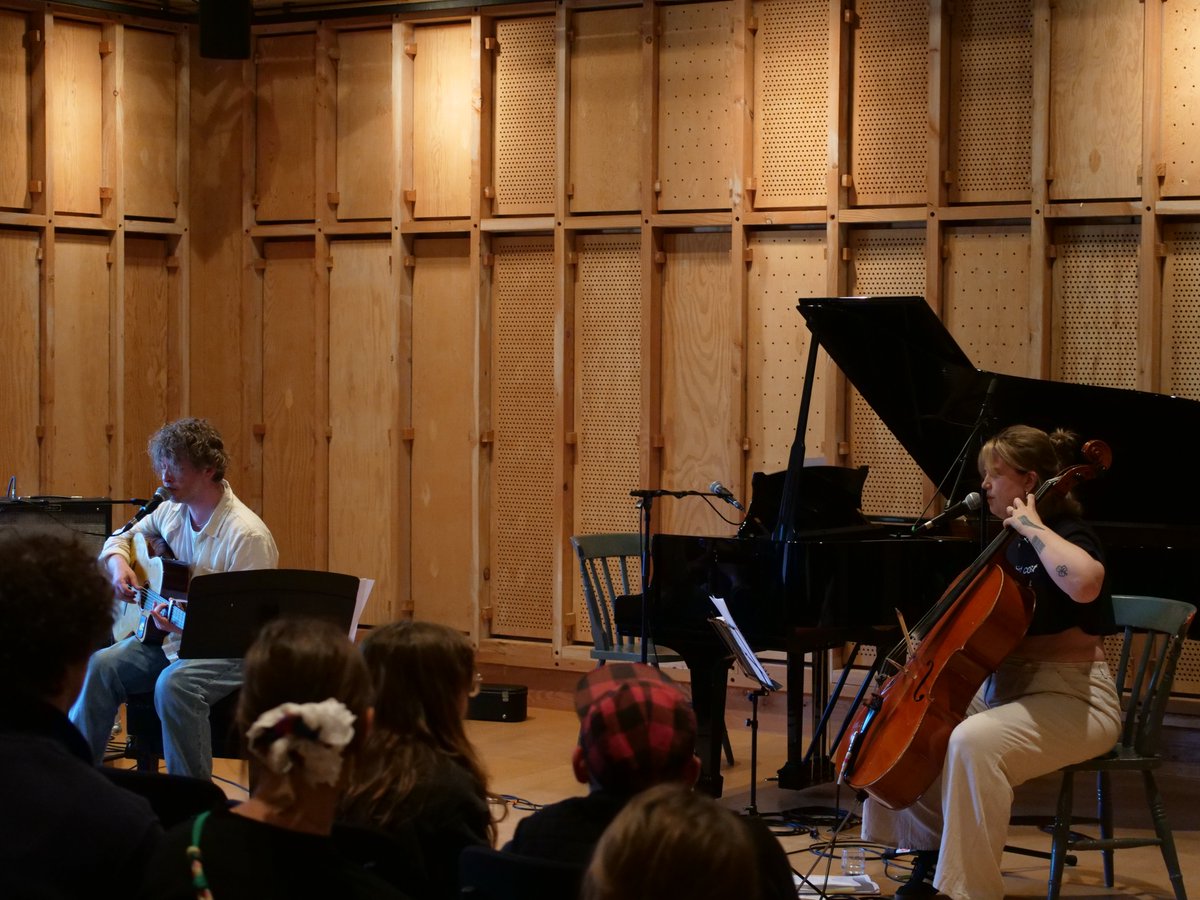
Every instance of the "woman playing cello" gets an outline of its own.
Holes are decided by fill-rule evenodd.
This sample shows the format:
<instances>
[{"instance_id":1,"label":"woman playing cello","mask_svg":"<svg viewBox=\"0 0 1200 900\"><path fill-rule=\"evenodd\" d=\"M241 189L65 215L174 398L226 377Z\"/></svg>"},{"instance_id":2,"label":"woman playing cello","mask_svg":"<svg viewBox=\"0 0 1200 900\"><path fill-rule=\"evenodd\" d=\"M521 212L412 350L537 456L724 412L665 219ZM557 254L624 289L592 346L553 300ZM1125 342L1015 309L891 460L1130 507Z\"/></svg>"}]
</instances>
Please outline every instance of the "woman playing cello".
<instances>
[{"instance_id":1,"label":"woman playing cello","mask_svg":"<svg viewBox=\"0 0 1200 900\"><path fill-rule=\"evenodd\" d=\"M1066 431L1047 432L1018 424L1002 431L983 445L977 461L990 512L1019 535L1004 550L1014 569L1027 578L1037 600L1033 620L1023 640L983 685L964 718L952 731L942 773L915 804L896 812L872 800L865 802L862 833L869 841L919 850L911 880L895 892L900 896L930 897L940 893L961 900L998 900L1005 895L1000 865L1016 785L1112 749L1120 728L1119 700L1103 654L1102 635L1116 631L1102 552L1095 534L1079 519L1080 505L1070 496L1044 495L1038 509L1033 496L1039 485L1073 463L1078 439Z\"/></svg>"}]
</instances>

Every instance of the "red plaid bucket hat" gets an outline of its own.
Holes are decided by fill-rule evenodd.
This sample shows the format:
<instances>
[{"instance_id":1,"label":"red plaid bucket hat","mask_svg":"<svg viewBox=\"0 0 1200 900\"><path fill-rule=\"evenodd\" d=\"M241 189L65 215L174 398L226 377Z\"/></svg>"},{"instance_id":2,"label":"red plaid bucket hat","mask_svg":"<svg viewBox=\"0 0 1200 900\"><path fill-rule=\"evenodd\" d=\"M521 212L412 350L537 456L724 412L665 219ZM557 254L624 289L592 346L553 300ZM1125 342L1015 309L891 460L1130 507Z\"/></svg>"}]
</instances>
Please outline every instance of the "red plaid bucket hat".
<instances>
[{"instance_id":1,"label":"red plaid bucket hat","mask_svg":"<svg viewBox=\"0 0 1200 900\"><path fill-rule=\"evenodd\" d=\"M624 793L635 793L655 784L681 778L685 767L694 754L697 725L690 701L673 681L657 669L640 663L609 663L591 671L581 679L576 689L575 704L581 722L579 743L592 779L605 790Z\"/></svg>"}]
</instances>

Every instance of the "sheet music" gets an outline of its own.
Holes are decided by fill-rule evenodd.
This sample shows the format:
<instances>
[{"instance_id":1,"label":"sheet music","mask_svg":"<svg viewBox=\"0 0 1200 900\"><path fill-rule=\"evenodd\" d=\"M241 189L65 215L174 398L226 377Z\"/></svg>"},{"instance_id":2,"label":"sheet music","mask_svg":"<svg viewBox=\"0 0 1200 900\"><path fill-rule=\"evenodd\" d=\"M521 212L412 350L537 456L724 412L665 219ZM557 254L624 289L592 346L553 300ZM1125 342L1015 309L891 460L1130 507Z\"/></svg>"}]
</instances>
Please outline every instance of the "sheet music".
<instances>
[{"instance_id":1,"label":"sheet music","mask_svg":"<svg viewBox=\"0 0 1200 900\"><path fill-rule=\"evenodd\" d=\"M755 680L766 690L779 690L782 686L771 677L754 653L733 618L724 599L710 594L710 599L719 614L712 620L718 631L730 646L746 675Z\"/></svg>"},{"instance_id":2,"label":"sheet music","mask_svg":"<svg viewBox=\"0 0 1200 900\"><path fill-rule=\"evenodd\" d=\"M354 610L350 626L349 636L352 641L356 640L357 631L361 615L364 609L374 584L374 579L361 578L359 581Z\"/></svg>"}]
</instances>

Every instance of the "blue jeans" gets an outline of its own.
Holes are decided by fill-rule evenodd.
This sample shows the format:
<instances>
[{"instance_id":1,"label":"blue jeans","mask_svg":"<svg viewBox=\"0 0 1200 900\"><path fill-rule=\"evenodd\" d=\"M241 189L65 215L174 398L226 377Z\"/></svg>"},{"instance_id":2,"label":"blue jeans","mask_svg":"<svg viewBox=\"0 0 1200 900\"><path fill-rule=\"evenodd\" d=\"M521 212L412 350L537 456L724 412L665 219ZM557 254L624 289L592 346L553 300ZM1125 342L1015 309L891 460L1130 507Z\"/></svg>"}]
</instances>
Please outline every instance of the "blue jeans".
<instances>
[{"instance_id":1,"label":"blue jeans","mask_svg":"<svg viewBox=\"0 0 1200 900\"><path fill-rule=\"evenodd\" d=\"M212 766L211 733L208 718L210 706L242 685L243 659L180 659L170 663L161 647L143 644L131 637L95 653L90 660L83 688L70 712L70 718L83 734L97 763L102 760L119 707L129 695L153 691L155 709L162 723L164 756L169 773L207 779L211 778Z\"/></svg>"}]
</instances>

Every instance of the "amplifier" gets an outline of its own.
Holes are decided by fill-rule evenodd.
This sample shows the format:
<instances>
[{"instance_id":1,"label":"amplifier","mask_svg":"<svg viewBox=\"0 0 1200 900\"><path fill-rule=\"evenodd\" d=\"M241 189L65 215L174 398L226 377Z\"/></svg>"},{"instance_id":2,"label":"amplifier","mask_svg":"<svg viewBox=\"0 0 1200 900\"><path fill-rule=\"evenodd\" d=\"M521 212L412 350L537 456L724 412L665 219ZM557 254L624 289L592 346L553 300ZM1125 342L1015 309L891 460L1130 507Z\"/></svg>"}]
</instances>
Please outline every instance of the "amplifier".
<instances>
[{"instance_id":1,"label":"amplifier","mask_svg":"<svg viewBox=\"0 0 1200 900\"><path fill-rule=\"evenodd\" d=\"M34 531L41 533L60 534L77 537L91 553L98 555L105 540L111 532L111 500L99 499L39 496L0 500L0 529L11 528L21 532Z\"/></svg>"},{"instance_id":2,"label":"amplifier","mask_svg":"<svg viewBox=\"0 0 1200 900\"><path fill-rule=\"evenodd\" d=\"M480 693L468 700L467 719L489 721L521 722L526 719L528 690L526 686L509 684L492 684L484 683L481 687Z\"/></svg>"}]
</instances>

